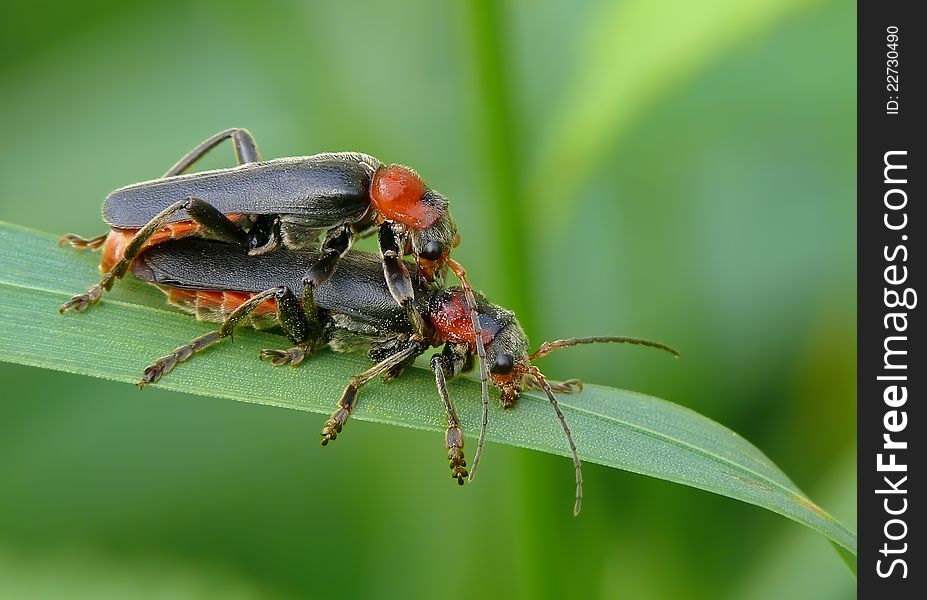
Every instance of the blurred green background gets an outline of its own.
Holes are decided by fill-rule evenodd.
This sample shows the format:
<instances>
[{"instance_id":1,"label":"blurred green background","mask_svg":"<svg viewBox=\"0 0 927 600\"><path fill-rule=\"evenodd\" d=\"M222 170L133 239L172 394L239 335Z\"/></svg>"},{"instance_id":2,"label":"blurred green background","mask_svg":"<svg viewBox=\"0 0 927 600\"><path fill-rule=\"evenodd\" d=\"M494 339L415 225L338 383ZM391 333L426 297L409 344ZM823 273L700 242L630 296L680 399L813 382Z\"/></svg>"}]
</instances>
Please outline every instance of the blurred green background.
<instances>
[{"instance_id":1,"label":"blurred green background","mask_svg":"<svg viewBox=\"0 0 927 600\"><path fill-rule=\"evenodd\" d=\"M192 146L218 130L241 125L255 133L265 158L352 149L413 166L449 198L464 239L456 254L488 296L516 311L534 341L574 335L621 334L658 338L684 351L679 362L635 347L581 348L553 356L543 364L551 377L572 377L645 392L689 406L741 433L768 454L814 499L851 527L855 522L855 19L853 2L806 0L444 3L128 2L114 1L8 3L0 28L0 218L52 232L101 233L98 208L108 190L159 175ZM352 597L850 598L856 583L824 538L780 516L704 492L588 464L585 510L577 520L567 511L573 472L567 459L490 444L477 483L458 490L435 459L434 434L354 422L350 442L322 451L315 439L323 417L131 386L0 364L0 597ZM228 147L207 162L210 167L232 164Z\"/></svg>"}]
</instances>

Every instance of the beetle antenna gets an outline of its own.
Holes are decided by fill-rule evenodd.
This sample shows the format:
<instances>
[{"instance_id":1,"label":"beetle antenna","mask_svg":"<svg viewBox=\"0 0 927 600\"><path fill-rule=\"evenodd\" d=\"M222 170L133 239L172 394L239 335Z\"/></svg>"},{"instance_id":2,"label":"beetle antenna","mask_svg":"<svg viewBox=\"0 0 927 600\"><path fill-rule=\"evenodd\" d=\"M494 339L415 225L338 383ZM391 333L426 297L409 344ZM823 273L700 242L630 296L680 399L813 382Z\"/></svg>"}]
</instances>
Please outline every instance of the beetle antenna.
<instances>
[{"instance_id":1,"label":"beetle antenna","mask_svg":"<svg viewBox=\"0 0 927 600\"><path fill-rule=\"evenodd\" d=\"M486 362L486 354L477 307L476 300L463 267L453 259L447 258L447 264L460 281L470 311L474 334L476 350L479 361L482 406L480 430L476 449L472 466L469 473L468 480L473 481L479 463L485 441L486 432L488 423L489 399L489 374Z\"/></svg>"},{"instance_id":2,"label":"beetle antenna","mask_svg":"<svg viewBox=\"0 0 927 600\"><path fill-rule=\"evenodd\" d=\"M678 358L681 354L671 347L662 343L645 339L639 338L620 336L591 336L589 337L582 337L563 339L550 342L545 342L533 353L528 358L532 361L546 355L556 349L584 344L601 343L626 343L640 345L654 348L666 351Z\"/></svg>"},{"instance_id":3,"label":"beetle antenna","mask_svg":"<svg viewBox=\"0 0 927 600\"><path fill-rule=\"evenodd\" d=\"M583 492L583 484L581 466L581 462L579 458L577 448L574 442L570 428L561 409L550 385L537 367L532 366L527 369L529 374L545 392L559 420L567 439L571 451L575 469L576 487L576 492L574 508L573 512L575 516L579 514L581 507Z\"/></svg>"}]
</instances>

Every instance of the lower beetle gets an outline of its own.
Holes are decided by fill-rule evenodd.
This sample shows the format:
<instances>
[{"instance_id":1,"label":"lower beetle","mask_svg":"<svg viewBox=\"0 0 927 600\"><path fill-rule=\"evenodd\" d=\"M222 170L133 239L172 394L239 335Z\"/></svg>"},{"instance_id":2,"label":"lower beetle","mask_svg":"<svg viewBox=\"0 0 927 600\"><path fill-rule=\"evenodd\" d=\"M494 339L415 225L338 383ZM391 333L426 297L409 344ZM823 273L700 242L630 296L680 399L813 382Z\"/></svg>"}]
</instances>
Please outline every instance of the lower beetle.
<instances>
[{"instance_id":1,"label":"lower beetle","mask_svg":"<svg viewBox=\"0 0 927 600\"><path fill-rule=\"evenodd\" d=\"M512 313L486 300L481 294L475 296L481 333L474 330L465 293L460 287L415 285L413 305L425 318L426 337L419 338L383 283L377 256L355 250L343 257L341 268L309 294L303 286L302 274L324 256L312 251L285 250L254 256L235 246L191 238L167 242L143 252L131 265L134 275L165 290L169 301L195 313L199 319L221 322L220 328L197 338L156 361L144 371L139 387L156 382L179 363L231 335L235 327L244 324L259 328L279 327L296 346L286 350L266 349L260 355L278 365L297 364L324 345L342 353L366 348L375 365L351 379L321 432L322 446L337 438L355 407L360 388L378 375L387 380L397 376L430 347L444 346L443 351L432 356L430 363L446 417L445 444L452 476L462 485L467 472L463 451L464 442L457 415L446 386L446 380L472 368L478 340L484 343L492 383L500 390L503 409L514 407L522 389L535 386L545 392L558 417L572 452L576 478L575 514L580 510L582 494L581 465L571 432L553 392L570 392L581 388L580 381L551 382L530 362L558 348L598 342L625 342L650 346L677 354L670 346L636 338L606 336L566 339L542 344L534 353L528 353L528 339Z\"/></svg>"}]
</instances>

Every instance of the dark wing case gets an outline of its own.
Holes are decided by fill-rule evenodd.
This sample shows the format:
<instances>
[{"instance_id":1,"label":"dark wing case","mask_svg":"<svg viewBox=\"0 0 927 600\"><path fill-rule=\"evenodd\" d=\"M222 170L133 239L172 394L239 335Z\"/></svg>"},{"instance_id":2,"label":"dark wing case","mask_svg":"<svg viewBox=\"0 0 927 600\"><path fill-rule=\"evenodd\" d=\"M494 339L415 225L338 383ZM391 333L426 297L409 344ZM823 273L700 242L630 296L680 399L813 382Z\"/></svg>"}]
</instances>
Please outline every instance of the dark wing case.
<instances>
[{"instance_id":1,"label":"dark wing case","mask_svg":"<svg viewBox=\"0 0 927 600\"><path fill-rule=\"evenodd\" d=\"M280 286L287 286L299 297L303 292L302 278L319 256L317 251L278 250L264 255L250 256L242 247L194 238L185 238L164 243L147 250L133 262L132 270L141 279L161 286L197 290L215 290L257 292ZM340 262L334 274L314 292L317 305L332 312L345 314L359 321L385 327L391 331L407 331L410 326L404 310L398 305L385 284L381 261L376 254L352 250ZM427 287L416 286L416 306L423 312L427 306L431 291ZM415 265L406 264L416 281Z\"/></svg>"},{"instance_id":2,"label":"dark wing case","mask_svg":"<svg viewBox=\"0 0 927 600\"><path fill-rule=\"evenodd\" d=\"M175 202L187 197L198 197L226 214L294 214L305 218L307 227L327 228L359 219L368 208L371 176L380 162L370 156L356 153L337 153L279 159L247 164L232 168L188 174L138 183L115 190L107 198L103 206L103 217L110 227L128 229L141 228L157 214ZM172 221L189 219L181 212Z\"/></svg>"}]
</instances>

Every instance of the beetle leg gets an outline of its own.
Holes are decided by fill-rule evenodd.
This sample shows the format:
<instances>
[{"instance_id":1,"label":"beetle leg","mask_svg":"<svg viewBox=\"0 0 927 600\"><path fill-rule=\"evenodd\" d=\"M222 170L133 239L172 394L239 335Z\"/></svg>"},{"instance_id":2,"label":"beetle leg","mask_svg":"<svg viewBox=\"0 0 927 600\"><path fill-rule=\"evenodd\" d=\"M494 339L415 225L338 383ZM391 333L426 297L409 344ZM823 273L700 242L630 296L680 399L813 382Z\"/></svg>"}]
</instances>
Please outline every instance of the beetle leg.
<instances>
[{"instance_id":1,"label":"beetle leg","mask_svg":"<svg viewBox=\"0 0 927 600\"><path fill-rule=\"evenodd\" d=\"M399 242L392 227L389 223L384 223L379 227L378 240L382 262L385 281L391 294L400 306L404 307L413 329L415 338L421 340L425 339L425 326L424 319L414 307L414 289L409 271L405 263L401 258L402 253Z\"/></svg>"},{"instance_id":2,"label":"beetle leg","mask_svg":"<svg viewBox=\"0 0 927 600\"><path fill-rule=\"evenodd\" d=\"M453 378L463 367L466 361L467 353L466 346L446 344L443 353L432 355L431 366L434 373L437 388L445 409L447 424L445 435L445 446L448 451L448 459L452 477L456 479L460 485L464 484L467 476L466 463L463 452L464 440L456 410L451 400L447 389L446 378Z\"/></svg>"},{"instance_id":3,"label":"beetle leg","mask_svg":"<svg viewBox=\"0 0 927 600\"><path fill-rule=\"evenodd\" d=\"M251 133L242 128L233 128L218 133L203 142L190 151L168 170L164 177L169 177L182 174L191 167L201 158L223 141L230 138L233 143L238 164L258 162L260 158L256 143Z\"/></svg>"},{"instance_id":4,"label":"beetle leg","mask_svg":"<svg viewBox=\"0 0 927 600\"><path fill-rule=\"evenodd\" d=\"M276 287L256 294L240 305L228 315L218 330L197 337L188 344L175 349L172 353L160 358L144 370L144 374L138 383L139 388L151 383L155 383L172 370L179 363L187 361L192 355L205 349L232 335L236 326L267 300L275 299L277 307L277 319L285 333L303 348L304 352L311 354L312 346L316 341L308 338L311 328L298 308L298 302L292 291L286 287ZM297 307L295 314L291 314L293 305Z\"/></svg>"},{"instance_id":5,"label":"beetle leg","mask_svg":"<svg viewBox=\"0 0 927 600\"><path fill-rule=\"evenodd\" d=\"M141 388L150 383L155 383L172 370L178 363L187 361L194 353L199 352L217 343L222 339L231 335L238 322L252 312L264 302L276 296L279 291L287 288L273 288L257 294L239 306L228 315L218 330L210 332L196 338L188 344L175 349L172 353L160 358L144 370L143 376L137 385Z\"/></svg>"},{"instance_id":6,"label":"beetle leg","mask_svg":"<svg viewBox=\"0 0 927 600\"><path fill-rule=\"evenodd\" d=\"M349 224L328 231L321 247L321 256L305 275L303 281L305 287L314 288L325 282L335 271L338 262L348 251L352 244L352 232Z\"/></svg>"},{"instance_id":7,"label":"beetle leg","mask_svg":"<svg viewBox=\"0 0 927 600\"><path fill-rule=\"evenodd\" d=\"M481 389L482 416L479 436L470 473L469 480L473 479L479 464L488 424L489 398L489 374L485 346L482 333L482 329L475 297L465 271L462 266L453 259L447 258L446 263L459 279L470 311L471 320L474 332L474 343L479 362Z\"/></svg>"},{"instance_id":8,"label":"beetle leg","mask_svg":"<svg viewBox=\"0 0 927 600\"><path fill-rule=\"evenodd\" d=\"M318 331L318 337L321 337L321 327L317 316L318 312L313 293L315 287L325 282L334 272L341 257L345 255L351 247L352 239L352 233L349 225L327 231L322 247L322 255L303 277L302 311ZM286 358L276 354L266 356L274 356L274 364L286 364ZM290 359L291 364L298 364Z\"/></svg>"},{"instance_id":9,"label":"beetle leg","mask_svg":"<svg viewBox=\"0 0 927 600\"><path fill-rule=\"evenodd\" d=\"M370 228L364 229L358 234L358 239L363 240L372 237L377 234L377 229Z\"/></svg>"},{"instance_id":10,"label":"beetle leg","mask_svg":"<svg viewBox=\"0 0 927 600\"><path fill-rule=\"evenodd\" d=\"M425 346L416 340L411 340L402 348L362 373L353 377L338 402L338 407L326 422L321 432L321 445L325 446L341 432L347 420L354 410L358 393L362 387L372 379L388 371L411 358L417 357L425 350Z\"/></svg>"},{"instance_id":11,"label":"beetle leg","mask_svg":"<svg viewBox=\"0 0 927 600\"><path fill-rule=\"evenodd\" d=\"M388 382L401 376L409 366L410 366L415 362L416 356L413 356L398 364L383 374L382 379L383 382Z\"/></svg>"},{"instance_id":12,"label":"beetle leg","mask_svg":"<svg viewBox=\"0 0 927 600\"><path fill-rule=\"evenodd\" d=\"M583 391L583 382L578 379L571 379L560 382L556 381L548 381L550 388L554 391L564 393L573 393ZM525 389L534 389L543 390L543 387L531 378L526 378L523 384Z\"/></svg>"},{"instance_id":13,"label":"beetle leg","mask_svg":"<svg viewBox=\"0 0 927 600\"><path fill-rule=\"evenodd\" d=\"M261 161L254 137L244 128L233 128L221 132L207 139L189 152L167 171L164 177L176 176L183 173L193 166L197 161L223 141L227 139L232 139L238 164L243 164ZM67 234L61 239L60 244L68 243L72 246L81 249L85 248L98 249L105 241L107 234L88 239L72 234ZM227 225L214 217L210 217L213 222L217 222L219 230L227 235ZM85 308L93 297L87 297L82 304L77 303L72 306L81 306L78 310ZM239 235L234 233L234 243L242 243ZM224 221L230 222L226 217ZM98 293L96 299L100 299Z\"/></svg>"},{"instance_id":14,"label":"beetle leg","mask_svg":"<svg viewBox=\"0 0 927 600\"><path fill-rule=\"evenodd\" d=\"M310 305L300 305L295 294L288 288L283 288L286 292L277 296L277 319L288 338L294 342L296 346L285 350L269 349L263 349L260 354L261 359L270 358L274 366L290 365L296 366L302 362L306 356L311 356L322 344L324 336L324 328L313 301Z\"/></svg>"},{"instance_id":15,"label":"beetle leg","mask_svg":"<svg viewBox=\"0 0 927 600\"><path fill-rule=\"evenodd\" d=\"M414 290L408 269L401 259L402 251L393 229L390 223L384 223L379 227L378 238L378 243L383 264L383 270L385 279L390 292L399 305L404 306L414 299Z\"/></svg>"},{"instance_id":16,"label":"beetle leg","mask_svg":"<svg viewBox=\"0 0 927 600\"><path fill-rule=\"evenodd\" d=\"M98 250L104 243L108 235L108 233L96 237L88 239L75 234L65 234L59 241L59 245L63 245L66 243L78 249L84 249L88 248L92 250Z\"/></svg>"},{"instance_id":17,"label":"beetle leg","mask_svg":"<svg viewBox=\"0 0 927 600\"><path fill-rule=\"evenodd\" d=\"M248 232L249 246L248 254L253 256L266 254L274 251L280 248L282 243L280 228L280 221L279 216L269 216L265 215L257 220Z\"/></svg>"},{"instance_id":18,"label":"beetle leg","mask_svg":"<svg viewBox=\"0 0 927 600\"><path fill-rule=\"evenodd\" d=\"M354 234L358 234L358 239L366 239L376 234L377 230L374 226L378 215L371 205L367 209L362 216L351 224L351 229Z\"/></svg>"},{"instance_id":19,"label":"beetle leg","mask_svg":"<svg viewBox=\"0 0 927 600\"><path fill-rule=\"evenodd\" d=\"M202 227L204 232L209 239L240 245L247 247L249 240L249 236L223 213L205 201L198 198L188 198L184 209L191 218Z\"/></svg>"},{"instance_id":20,"label":"beetle leg","mask_svg":"<svg viewBox=\"0 0 927 600\"><path fill-rule=\"evenodd\" d=\"M62 313L71 308L80 312L99 301L104 290L109 291L116 280L124 276L132 262L140 253L154 234L160 229L169 223L175 214L184 211L196 222L201 225L210 238L232 243L247 244L247 234L215 208L201 199L190 197L176 202L158 214L134 235L131 242L127 245L120 260L106 273L98 284L90 288L86 293L74 296L58 309Z\"/></svg>"}]
</instances>

